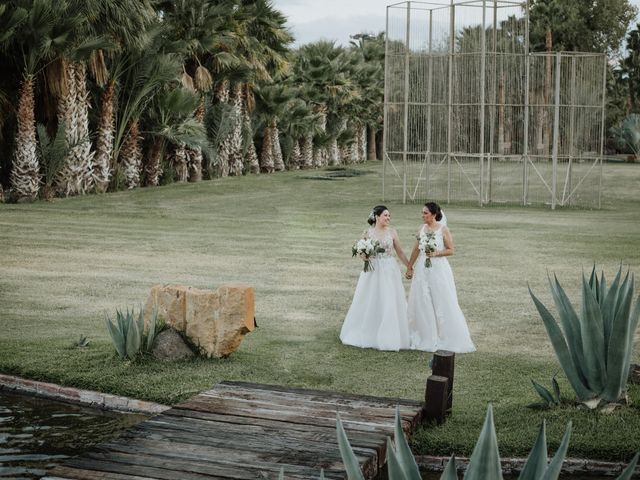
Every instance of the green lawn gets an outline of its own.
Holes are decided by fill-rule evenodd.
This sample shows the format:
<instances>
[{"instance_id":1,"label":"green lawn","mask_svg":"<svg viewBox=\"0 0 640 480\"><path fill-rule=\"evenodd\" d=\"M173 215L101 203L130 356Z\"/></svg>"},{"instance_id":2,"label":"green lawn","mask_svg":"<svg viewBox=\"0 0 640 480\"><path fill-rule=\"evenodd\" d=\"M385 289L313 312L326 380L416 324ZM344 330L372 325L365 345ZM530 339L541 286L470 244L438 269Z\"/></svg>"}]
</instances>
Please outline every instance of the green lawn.
<instances>
[{"instance_id":1,"label":"green lawn","mask_svg":"<svg viewBox=\"0 0 640 480\"><path fill-rule=\"evenodd\" d=\"M327 172L303 171L219 180L20 205L0 205L0 327L0 372L167 403L176 403L223 380L240 380L417 399L422 399L430 355L419 351L382 352L342 346L337 337L362 265L350 256L351 244L362 231L372 206L380 202L382 166L376 162L357 167L364 175L330 181L311 178ZM456 245L456 255L451 258L461 304L479 352L457 356L454 413L443 427L424 430L416 434L416 453L470 455L489 401L493 402L501 455L525 455L532 446L541 419L546 417L551 448L555 448L570 417L575 422L569 455L611 460L628 459L640 448L640 387L631 387L632 405L607 416L568 407L542 412L525 408L537 399L529 378L548 384L559 367L527 291L527 283L548 304L552 303L546 284L546 272L555 272L576 302L581 271L589 271L594 262L612 276L621 261L640 274L640 165L615 164L605 165L603 210L504 207L444 206ZM239 350L228 358L171 364L121 362L114 355L103 324L103 312L143 304L152 284L176 283L211 289L230 281L243 281L255 286L258 329L246 337ZM406 252L420 223L421 206L387 202ZM82 334L90 337L90 348L76 350L69 345ZM572 399L569 386L560 373L563 396Z\"/></svg>"}]
</instances>

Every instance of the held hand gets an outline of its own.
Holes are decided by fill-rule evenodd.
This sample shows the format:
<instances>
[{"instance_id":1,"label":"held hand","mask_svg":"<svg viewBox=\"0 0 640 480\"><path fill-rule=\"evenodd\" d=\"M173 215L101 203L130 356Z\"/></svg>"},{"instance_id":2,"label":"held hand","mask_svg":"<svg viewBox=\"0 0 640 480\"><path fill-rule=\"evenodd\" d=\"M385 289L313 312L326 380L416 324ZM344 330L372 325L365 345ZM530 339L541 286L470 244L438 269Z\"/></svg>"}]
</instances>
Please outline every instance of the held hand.
<instances>
[{"instance_id":1,"label":"held hand","mask_svg":"<svg viewBox=\"0 0 640 480\"><path fill-rule=\"evenodd\" d=\"M413 269L412 267L408 267L405 274L405 278L408 279L412 279L413 275Z\"/></svg>"},{"instance_id":2,"label":"held hand","mask_svg":"<svg viewBox=\"0 0 640 480\"><path fill-rule=\"evenodd\" d=\"M429 251L427 254L427 256L432 258L437 257L439 256L439 252L433 251Z\"/></svg>"}]
</instances>

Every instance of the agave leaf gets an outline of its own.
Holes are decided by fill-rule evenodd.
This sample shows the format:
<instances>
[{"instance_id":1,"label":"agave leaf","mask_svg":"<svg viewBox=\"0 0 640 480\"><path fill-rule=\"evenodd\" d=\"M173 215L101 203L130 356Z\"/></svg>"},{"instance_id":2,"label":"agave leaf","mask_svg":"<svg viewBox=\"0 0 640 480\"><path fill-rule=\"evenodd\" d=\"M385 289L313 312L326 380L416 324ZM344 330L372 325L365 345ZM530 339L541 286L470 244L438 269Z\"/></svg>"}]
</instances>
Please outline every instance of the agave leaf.
<instances>
[{"instance_id":1,"label":"agave leaf","mask_svg":"<svg viewBox=\"0 0 640 480\"><path fill-rule=\"evenodd\" d=\"M597 279L595 271L595 263L594 265L592 268L592 269L589 280L589 286L593 291L594 287L594 282L597 282Z\"/></svg>"},{"instance_id":2,"label":"agave leaf","mask_svg":"<svg viewBox=\"0 0 640 480\"><path fill-rule=\"evenodd\" d=\"M595 393L589 390L587 386L583 384L574 363L573 362L566 343L561 331L552 315L533 293L529 287L529 292L542 319L557 356L563 370L576 394L580 400L584 400L595 397Z\"/></svg>"},{"instance_id":3,"label":"agave leaf","mask_svg":"<svg viewBox=\"0 0 640 480\"><path fill-rule=\"evenodd\" d=\"M518 478L518 480L536 480L540 478L545 471L547 466L547 455L546 434L545 423L543 419L536 441Z\"/></svg>"},{"instance_id":4,"label":"agave leaf","mask_svg":"<svg viewBox=\"0 0 640 480\"><path fill-rule=\"evenodd\" d=\"M632 479L635 472L635 468L637 464L639 459L640 453L636 453L636 454L626 468L616 480L630 480Z\"/></svg>"},{"instance_id":5,"label":"agave leaf","mask_svg":"<svg viewBox=\"0 0 640 480\"><path fill-rule=\"evenodd\" d=\"M281 467L280 472L279 470L278 480L284 480L284 467Z\"/></svg>"},{"instance_id":6,"label":"agave leaf","mask_svg":"<svg viewBox=\"0 0 640 480\"><path fill-rule=\"evenodd\" d=\"M106 326L118 355L122 358L124 358L126 354L125 339L120 330L111 321L107 314L105 314L105 322Z\"/></svg>"},{"instance_id":7,"label":"agave leaf","mask_svg":"<svg viewBox=\"0 0 640 480\"><path fill-rule=\"evenodd\" d=\"M607 361L607 375L606 384L602 395L604 399L611 402L615 402L619 400L625 390L627 381L628 370L631 358L633 339L635 332L635 328L631 330L635 323L631 311L633 299L634 280L633 276L626 278L621 288L620 297L620 307L614 318L610 338Z\"/></svg>"},{"instance_id":8,"label":"agave leaf","mask_svg":"<svg viewBox=\"0 0 640 480\"><path fill-rule=\"evenodd\" d=\"M601 310L607 295L608 291L607 292L606 282L605 278L604 271L601 272L600 283L600 294L598 300L601 307Z\"/></svg>"},{"instance_id":9,"label":"agave leaf","mask_svg":"<svg viewBox=\"0 0 640 480\"><path fill-rule=\"evenodd\" d=\"M602 392L606 379L606 359L604 355L604 345L603 324L602 315L599 306L592 290L589 288L585 278L583 276L582 301L581 330L584 355L584 359L588 384L591 390L598 393Z\"/></svg>"},{"instance_id":10,"label":"agave leaf","mask_svg":"<svg viewBox=\"0 0 640 480\"><path fill-rule=\"evenodd\" d=\"M156 334L157 310L155 307L150 318L148 330L146 340L146 350L148 353L152 349Z\"/></svg>"},{"instance_id":11,"label":"agave leaf","mask_svg":"<svg viewBox=\"0 0 640 480\"><path fill-rule=\"evenodd\" d=\"M555 403L552 395L550 391L543 386L539 384L532 379L531 380L532 384L536 391L539 395L547 404L547 405Z\"/></svg>"},{"instance_id":12,"label":"agave leaf","mask_svg":"<svg viewBox=\"0 0 640 480\"><path fill-rule=\"evenodd\" d=\"M456 456L452 455L447 465L440 478L440 480L458 480L457 473L457 469L455 457Z\"/></svg>"},{"instance_id":13,"label":"agave leaf","mask_svg":"<svg viewBox=\"0 0 640 480\"><path fill-rule=\"evenodd\" d=\"M565 433L560 444L557 451L546 470L541 480L556 480L559 476L564 459L568 448L572 427L571 421L569 421L566 428Z\"/></svg>"},{"instance_id":14,"label":"agave leaf","mask_svg":"<svg viewBox=\"0 0 640 480\"><path fill-rule=\"evenodd\" d=\"M132 312L132 317L137 318L137 330L140 332L141 338L144 332L144 321L143 310L141 307L139 313L137 317L135 317L133 309Z\"/></svg>"},{"instance_id":15,"label":"agave leaf","mask_svg":"<svg viewBox=\"0 0 640 480\"><path fill-rule=\"evenodd\" d=\"M324 470L325 469L321 468L319 479L320 480L324 480L325 478L324 474Z\"/></svg>"},{"instance_id":16,"label":"agave leaf","mask_svg":"<svg viewBox=\"0 0 640 480\"><path fill-rule=\"evenodd\" d=\"M388 478L395 480L408 480L408 478L392 442L390 438L391 437L387 437L387 460Z\"/></svg>"},{"instance_id":17,"label":"agave leaf","mask_svg":"<svg viewBox=\"0 0 640 480\"><path fill-rule=\"evenodd\" d=\"M499 480L503 479L495 429L494 425L492 405L489 403L482 430L472 453L469 464L464 476L464 480L487 480L485 479Z\"/></svg>"},{"instance_id":18,"label":"agave leaf","mask_svg":"<svg viewBox=\"0 0 640 480\"><path fill-rule=\"evenodd\" d=\"M360 468L358 460L353 452L345 432L339 413L337 413L336 423L337 435L339 449L347 475L349 480L364 480L364 478Z\"/></svg>"},{"instance_id":19,"label":"agave leaf","mask_svg":"<svg viewBox=\"0 0 640 480\"><path fill-rule=\"evenodd\" d=\"M636 330L638 326L638 322L640 318L640 297L638 297L633 311L631 314L629 331L630 330L628 351L631 353L633 350L633 344ZM624 364L622 375L621 374L622 378L627 379L629 374L630 366L630 360Z\"/></svg>"},{"instance_id":20,"label":"agave leaf","mask_svg":"<svg viewBox=\"0 0 640 480\"><path fill-rule=\"evenodd\" d=\"M561 399L560 388L558 383L556 379L556 375L555 374L552 378L552 384L554 392L555 399L557 404L561 404Z\"/></svg>"},{"instance_id":21,"label":"agave leaf","mask_svg":"<svg viewBox=\"0 0 640 480\"><path fill-rule=\"evenodd\" d=\"M421 480L419 468L406 440L402 427L399 407L397 404L396 411L394 429L394 434L396 449L396 453L400 464L404 472L404 478L412 480Z\"/></svg>"},{"instance_id":22,"label":"agave leaf","mask_svg":"<svg viewBox=\"0 0 640 480\"><path fill-rule=\"evenodd\" d=\"M552 294L557 311L558 309L561 324L564 331L564 336L575 368L583 385L587 385L586 375L583 369L584 359L581 336L580 325L580 321L574 308L555 275L554 276L554 281L549 280Z\"/></svg>"},{"instance_id":23,"label":"agave leaf","mask_svg":"<svg viewBox=\"0 0 640 480\"><path fill-rule=\"evenodd\" d=\"M141 342L141 333L138 328L137 322L135 320L133 316L133 312L129 313L127 310L128 328L127 327L126 349L126 356L132 360L140 350Z\"/></svg>"}]
</instances>

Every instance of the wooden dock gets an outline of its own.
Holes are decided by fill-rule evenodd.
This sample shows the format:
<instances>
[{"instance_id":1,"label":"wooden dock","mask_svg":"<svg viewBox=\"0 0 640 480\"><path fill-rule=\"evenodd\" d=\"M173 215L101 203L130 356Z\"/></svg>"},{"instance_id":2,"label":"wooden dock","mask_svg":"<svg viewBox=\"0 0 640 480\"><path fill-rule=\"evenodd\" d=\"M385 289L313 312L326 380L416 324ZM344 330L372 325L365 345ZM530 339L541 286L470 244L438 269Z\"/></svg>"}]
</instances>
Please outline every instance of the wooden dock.
<instances>
[{"instance_id":1,"label":"wooden dock","mask_svg":"<svg viewBox=\"0 0 640 480\"><path fill-rule=\"evenodd\" d=\"M46 479L135 480L155 479L180 480L228 479L276 479L282 467L286 479L317 479L324 468L325 478L346 478L337 443L336 430L336 412L340 413L348 437L366 478L375 478L385 461L386 437L392 436L396 405L399 405L404 430L409 433L421 420L422 402L237 382L223 383L131 428L112 441L101 444L53 469Z\"/></svg>"}]
</instances>

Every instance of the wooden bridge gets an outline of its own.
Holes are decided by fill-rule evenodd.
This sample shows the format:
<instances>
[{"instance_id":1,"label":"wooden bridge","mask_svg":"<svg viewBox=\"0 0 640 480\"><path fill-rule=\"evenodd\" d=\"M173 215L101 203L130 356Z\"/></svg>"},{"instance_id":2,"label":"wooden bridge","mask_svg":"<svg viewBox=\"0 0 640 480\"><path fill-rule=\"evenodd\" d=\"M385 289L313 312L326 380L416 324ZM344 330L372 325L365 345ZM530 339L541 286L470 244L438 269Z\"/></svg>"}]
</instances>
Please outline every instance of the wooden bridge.
<instances>
[{"instance_id":1,"label":"wooden bridge","mask_svg":"<svg viewBox=\"0 0 640 480\"><path fill-rule=\"evenodd\" d=\"M346 477L337 444L336 429L336 412L340 413L348 437L366 478L375 478L385 461L386 437L392 436L396 405L399 406L404 431L408 434L422 419L422 402L237 382L222 382L213 388L131 428L112 441L101 444L53 469L45 479L134 480L159 479L176 480L233 479L266 479L277 478L282 467L286 479L317 479L324 468L325 478L342 479Z\"/></svg>"}]
</instances>

